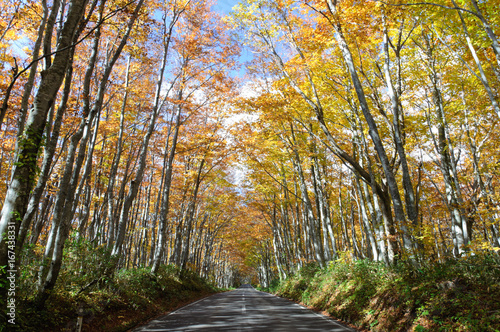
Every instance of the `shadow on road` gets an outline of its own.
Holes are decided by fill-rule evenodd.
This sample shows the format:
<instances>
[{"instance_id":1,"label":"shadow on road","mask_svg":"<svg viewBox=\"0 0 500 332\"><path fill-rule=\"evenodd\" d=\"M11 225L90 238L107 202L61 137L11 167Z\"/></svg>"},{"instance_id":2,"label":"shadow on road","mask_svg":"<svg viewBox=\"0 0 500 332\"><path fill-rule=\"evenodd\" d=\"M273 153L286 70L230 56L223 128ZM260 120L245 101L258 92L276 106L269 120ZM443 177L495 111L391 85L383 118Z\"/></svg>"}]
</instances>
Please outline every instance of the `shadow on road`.
<instances>
[{"instance_id":1,"label":"shadow on road","mask_svg":"<svg viewBox=\"0 0 500 332\"><path fill-rule=\"evenodd\" d=\"M171 331L234 331L252 331L259 332L282 331L290 332L301 331L327 331L342 332L355 331L333 320L323 316L288 300L266 293L255 290L251 285L244 285L233 291L217 294L193 303L134 330L134 332Z\"/></svg>"}]
</instances>

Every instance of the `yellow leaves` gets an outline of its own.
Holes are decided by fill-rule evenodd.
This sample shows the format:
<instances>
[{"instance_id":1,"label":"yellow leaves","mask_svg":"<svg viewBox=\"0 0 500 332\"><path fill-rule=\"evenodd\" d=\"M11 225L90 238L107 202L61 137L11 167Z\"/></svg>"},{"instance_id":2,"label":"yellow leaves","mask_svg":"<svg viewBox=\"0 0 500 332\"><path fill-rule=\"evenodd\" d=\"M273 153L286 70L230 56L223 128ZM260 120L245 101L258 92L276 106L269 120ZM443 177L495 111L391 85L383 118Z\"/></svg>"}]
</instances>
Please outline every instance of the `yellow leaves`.
<instances>
[{"instance_id":1,"label":"yellow leaves","mask_svg":"<svg viewBox=\"0 0 500 332\"><path fill-rule=\"evenodd\" d=\"M477 238L470 243L468 247L471 249L470 253L472 254L494 252L500 252L500 248L498 247L493 247L491 243L487 241L483 238Z\"/></svg>"},{"instance_id":2,"label":"yellow leaves","mask_svg":"<svg viewBox=\"0 0 500 332\"><path fill-rule=\"evenodd\" d=\"M352 250L347 250L345 251L339 252L338 258L334 261L329 262L329 266L332 267L335 263L349 264L353 263L353 258L354 256Z\"/></svg>"},{"instance_id":3,"label":"yellow leaves","mask_svg":"<svg viewBox=\"0 0 500 332\"><path fill-rule=\"evenodd\" d=\"M236 5L233 8L233 17L236 18L248 18L246 19L253 17L258 11L259 3L258 5L259 0L255 1L252 1L240 2ZM234 22L234 19L231 20Z\"/></svg>"},{"instance_id":4,"label":"yellow leaves","mask_svg":"<svg viewBox=\"0 0 500 332\"><path fill-rule=\"evenodd\" d=\"M21 38L21 35L16 31L12 29L9 29L5 34L5 35L4 39L9 41L13 41L17 40ZM8 44L3 44L6 45Z\"/></svg>"}]
</instances>

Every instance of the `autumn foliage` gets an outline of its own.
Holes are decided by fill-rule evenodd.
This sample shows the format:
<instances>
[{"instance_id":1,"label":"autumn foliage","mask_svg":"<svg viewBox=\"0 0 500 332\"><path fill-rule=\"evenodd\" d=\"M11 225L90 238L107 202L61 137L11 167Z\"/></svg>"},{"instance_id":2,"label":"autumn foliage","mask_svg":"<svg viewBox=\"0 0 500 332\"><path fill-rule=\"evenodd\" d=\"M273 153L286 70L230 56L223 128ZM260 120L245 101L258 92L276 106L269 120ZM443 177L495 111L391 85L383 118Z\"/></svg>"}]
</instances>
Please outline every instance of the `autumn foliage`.
<instances>
[{"instance_id":1,"label":"autumn foliage","mask_svg":"<svg viewBox=\"0 0 500 332\"><path fill-rule=\"evenodd\" d=\"M323 269L340 259L375 261L393 268L403 263L416 267L479 255L497 258L500 246L499 174L500 59L498 1L455 0L430 2L319 0L291 1L243 0L224 18L211 0L90 0L6 2L0 3L0 184L1 220L0 264L2 279L13 270L20 290L32 307L43 308L55 290L86 292L101 288L121 270L147 268L153 276L167 263L189 270L223 288L249 281L268 287L276 279L285 280L313 261ZM94 266L69 266L68 247L84 243ZM70 272L80 277L60 280ZM2 288L2 297L8 297L7 288Z\"/></svg>"}]
</instances>

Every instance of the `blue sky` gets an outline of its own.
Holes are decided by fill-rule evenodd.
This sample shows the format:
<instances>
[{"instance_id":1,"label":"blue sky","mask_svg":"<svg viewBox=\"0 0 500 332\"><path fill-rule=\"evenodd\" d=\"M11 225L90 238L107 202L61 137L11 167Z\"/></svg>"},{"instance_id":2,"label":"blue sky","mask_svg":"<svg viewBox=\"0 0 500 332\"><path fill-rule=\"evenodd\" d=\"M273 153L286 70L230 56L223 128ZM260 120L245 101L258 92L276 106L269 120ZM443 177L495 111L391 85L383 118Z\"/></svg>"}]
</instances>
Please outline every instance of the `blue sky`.
<instances>
[{"instance_id":1,"label":"blue sky","mask_svg":"<svg viewBox=\"0 0 500 332\"><path fill-rule=\"evenodd\" d=\"M213 9L219 11L223 14L227 14L232 10L230 9L238 3L238 0L218 0L216 5L214 5Z\"/></svg>"},{"instance_id":2,"label":"blue sky","mask_svg":"<svg viewBox=\"0 0 500 332\"><path fill-rule=\"evenodd\" d=\"M232 8L240 2L240 0L217 0L217 4L213 5L212 10L219 12L222 16L227 15L231 12ZM239 60L241 64L250 61L253 57L251 53L248 49L242 48ZM242 77L246 74L246 70L243 65L239 70L235 71L236 76Z\"/></svg>"}]
</instances>

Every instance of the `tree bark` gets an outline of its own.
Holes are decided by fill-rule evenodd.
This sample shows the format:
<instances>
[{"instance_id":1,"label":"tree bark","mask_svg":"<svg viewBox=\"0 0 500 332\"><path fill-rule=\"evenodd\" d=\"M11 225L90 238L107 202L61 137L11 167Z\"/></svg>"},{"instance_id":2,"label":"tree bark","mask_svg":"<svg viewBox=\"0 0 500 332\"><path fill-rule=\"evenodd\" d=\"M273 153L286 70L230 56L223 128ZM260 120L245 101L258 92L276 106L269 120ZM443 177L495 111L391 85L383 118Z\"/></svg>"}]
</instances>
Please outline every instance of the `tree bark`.
<instances>
[{"instance_id":1,"label":"tree bark","mask_svg":"<svg viewBox=\"0 0 500 332\"><path fill-rule=\"evenodd\" d=\"M30 194L33 189L37 167L37 161L48 113L53 104L61 85L71 58L71 48L78 25L85 12L86 0L73 0L70 4L70 8L58 41L58 46L52 65L43 71L40 83L34 102L34 106L27 120L24 134L18 138L18 149L16 153L12 174L12 179L7 190L0 218L0 265L6 266L8 262L7 255L8 251L18 251L16 242L21 224L28 206Z\"/></svg>"}]
</instances>

